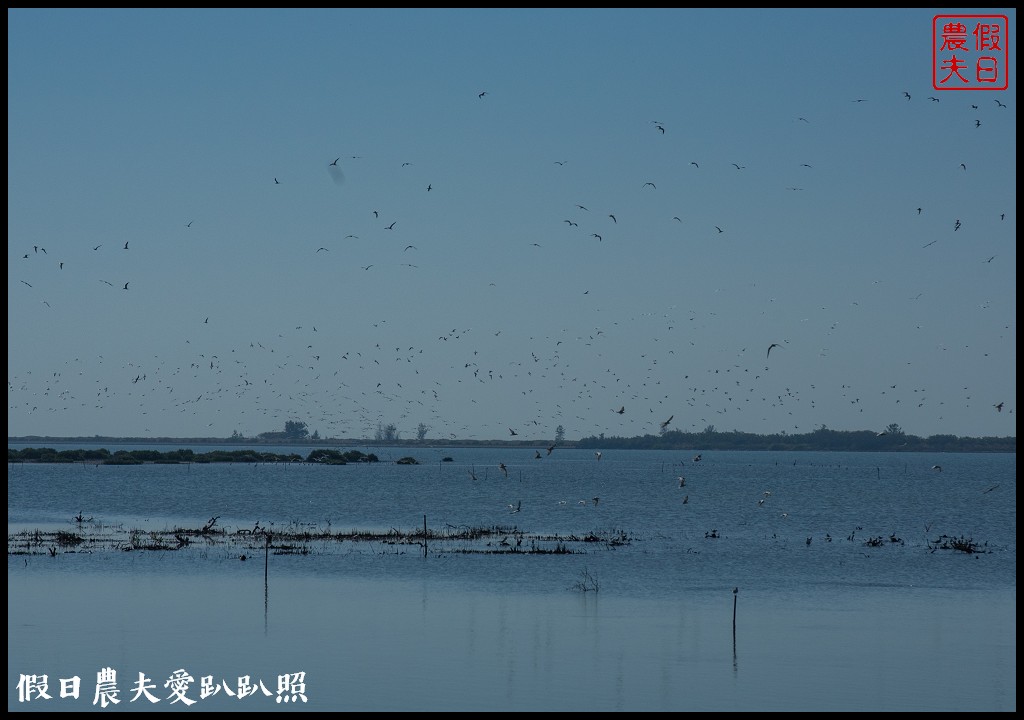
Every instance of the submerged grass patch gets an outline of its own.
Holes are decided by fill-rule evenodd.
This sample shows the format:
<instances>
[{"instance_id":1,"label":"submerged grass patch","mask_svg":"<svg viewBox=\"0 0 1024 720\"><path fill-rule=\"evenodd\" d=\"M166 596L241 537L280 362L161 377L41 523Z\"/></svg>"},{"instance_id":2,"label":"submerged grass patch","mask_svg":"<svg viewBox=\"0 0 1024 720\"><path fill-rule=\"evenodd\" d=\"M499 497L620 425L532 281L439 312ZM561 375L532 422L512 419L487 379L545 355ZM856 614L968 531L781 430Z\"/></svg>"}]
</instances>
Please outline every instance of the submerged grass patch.
<instances>
[{"instance_id":1,"label":"submerged grass patch","mask_svg":"<svg viewBox=\"0 0 1024 720\"><path fill-rule=\"evenodd\" d=\"M633 542L634 538L622 530L588 532L584 535L528 532L514 526L446 526L440 529L427 528L375 530L353 529L346 531L292 525L281 527L265 527L256 522L252 528L229 529L217 526L218 517L214 517L201 526L153 530L77 522L75 532L64 531L24 530L8 534L8 555L55 555L63 553L90 553L116 551L186 551L196 546L220 546L236 548L243 554L262 548L273 554L306 555L313 553L346 553L370 544L398 548L405 546L428 549L433 554L505 554L560 555L582 553L602 547L613 548Z\"/></svg>"}]
</instances>

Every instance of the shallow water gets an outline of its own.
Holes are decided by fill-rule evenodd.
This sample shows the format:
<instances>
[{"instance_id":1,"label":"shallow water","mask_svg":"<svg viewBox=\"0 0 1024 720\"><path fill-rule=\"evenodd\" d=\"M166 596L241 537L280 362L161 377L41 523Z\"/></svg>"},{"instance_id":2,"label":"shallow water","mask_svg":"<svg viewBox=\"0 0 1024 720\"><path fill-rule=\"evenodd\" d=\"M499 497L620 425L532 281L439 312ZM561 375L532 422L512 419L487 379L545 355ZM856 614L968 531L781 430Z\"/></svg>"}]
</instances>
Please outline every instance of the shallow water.
<instances>
[{"instance_id":1,"label":"shallow water","mask_svg":"<svg viewBox=\"0 0 1024 720\"><path fill-rule=\"evenodd\" d=\"M9 710L91 710L98 670L115 667L123 701L109 710L176 710L163 683L179 668L195 678L186 694L203 710L711 710L1015 711L1015 455L944 455L942 475L930 470L935 458L868 454L770 453L703 453L699 464L678 453L643 451L604 452L564 451L558 463L535 460L533 450L445 450L420 466L171 466L105 467L8 465L9 531L49 525L79 531L69 519L81 511L96 523L145 529L200 527L216 514L222 527L284 527L413 529L419 527L500 526L524 533L622 533L629 542L580 544L581 551L562 555L465 553L455 544L433 543L425 558L419 546L315 540L300 554L267 554L254 545L241 563L237 546L228 542L195 543L178 551L91 552L8 555ZM270 695L199 697L202 676L234 688L244 675L263 680ZM47 674L53 700L18 701L20 675ZM304 672L306 703L277 703L278 676ZM971 537L990 551L971 554L930 548L939 535ZM140 671L152 679L161 702L129 701ZM80 699L59 699L59 678L81 677ZM456 464L440 463L440 454L455 455ZM600 588L580 591L586 577Z\"/></svg>"}]
</instances>

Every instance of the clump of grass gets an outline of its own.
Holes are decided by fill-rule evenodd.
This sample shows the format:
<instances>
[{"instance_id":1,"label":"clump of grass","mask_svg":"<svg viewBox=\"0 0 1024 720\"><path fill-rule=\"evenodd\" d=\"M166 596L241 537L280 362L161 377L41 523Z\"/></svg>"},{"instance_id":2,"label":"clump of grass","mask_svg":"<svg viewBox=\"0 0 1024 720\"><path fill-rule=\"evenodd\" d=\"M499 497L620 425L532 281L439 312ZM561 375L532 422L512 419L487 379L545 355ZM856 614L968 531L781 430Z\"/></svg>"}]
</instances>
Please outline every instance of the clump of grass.
<instances>
[{"instance_id":1,"label":"clump of grass","mask_svg":"<svg viewBox=\"0 0 1024 720\"><path fill-rule=\"evenodd\" d=\"M600 587L599 582L596 577L590 574L585 566L580 573L580 577L573 585L571 589L581 592L598 592Z\"/></svg>"},{"instance_id":2,"label":"clump of grass","mask_svg":"<svg viewBox=\"0 0 1024 720\"><path fill-rule=\"evenodd\" d=\"M986 543L980 544L971 539L962 535L959 537L951 537L944 534L934 541L929 541L928 546L932 552L939 549L950 549L968 554L992 552L988 548Z\"/></svg>"},{"instance_id":3,"label":"clump of grass","mask_svg":"<svg viewBox=\"0 0 1024 720\"><path fill-rule=\"evenodd\" d=\"M55 541L59 547L74 547L84 542L84 538L82 536L72 533L64 531L58 531L55 537Z\"/></svg>"}]
</instances>

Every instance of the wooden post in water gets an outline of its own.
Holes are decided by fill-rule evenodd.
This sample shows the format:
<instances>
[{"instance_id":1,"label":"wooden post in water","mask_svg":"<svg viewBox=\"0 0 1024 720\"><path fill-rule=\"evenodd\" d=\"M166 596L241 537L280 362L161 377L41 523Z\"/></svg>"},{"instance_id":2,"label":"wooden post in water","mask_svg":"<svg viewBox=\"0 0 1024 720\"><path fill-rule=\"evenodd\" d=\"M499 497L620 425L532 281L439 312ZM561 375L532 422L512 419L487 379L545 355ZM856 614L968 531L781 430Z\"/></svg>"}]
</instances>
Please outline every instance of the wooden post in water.
<instances>
[{"instance_id":1,"label":"wooden post in water","mask_svg":"<svg viewBox=\"0 0 1024 720\"><path fill-rule=\"evenodd\" d=\"M735 645L736 631L736 613L738 593L738 587L734 587L733 593L734 593L733 623L733 635L734 643Z\"/></svg>"},{"instance_id":2,"label":"wooden post in water","mask_svg":"<svg viewBox=\"0 0 1024 720\"><path fill-rule=\"evenodd\" d=\"M265 591L268 585L268 577L269 555L269 549L271 541L271 537L270 533L265 533Z\"/></svg>"},{"instance_id":3,"label":"wooden post in water","mask_svg":"<svg viewBox=\"0 0 1024 720\"><path fill-rule=\"evenodd\" d=\"M423 549L424 557L427 557L427 523L426 514L423 517L423 533L424 531L423 540Z\"/></svg>"}]
</instances>

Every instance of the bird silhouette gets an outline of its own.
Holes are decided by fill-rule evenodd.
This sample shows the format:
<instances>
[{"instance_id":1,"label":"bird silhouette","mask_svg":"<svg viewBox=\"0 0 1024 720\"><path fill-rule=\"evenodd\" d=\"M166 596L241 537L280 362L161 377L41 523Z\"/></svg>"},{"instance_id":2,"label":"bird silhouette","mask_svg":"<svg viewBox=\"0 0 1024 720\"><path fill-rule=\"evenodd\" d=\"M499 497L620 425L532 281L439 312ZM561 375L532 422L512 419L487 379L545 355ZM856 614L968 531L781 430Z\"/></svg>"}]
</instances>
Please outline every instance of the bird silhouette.
<instances>
[{"instance_id":1,"label":"bird silhouette","mask_svg":"<svg viewBox=\"0 0 1024 720\"><path fill-rule=\"evenodd\" d=\"M910 96L909 92L904 91L903 95L905 96L907 100L910 100L911 98L911 94Z\"/></svg>"},{"instance_id":2,"label":"bird silhouette","mask_svg":"<svg viewBox=\"0 0 1024 720\"><path fill-rule=\"evenodd\" d=\"M340 159L340 157L338 158L336 158L335 161L332 162L328 165L333 166L337 166L337 164Z\"/></svg>"},{"instance_id":3,"label":"bird silhouette","mask_svg":"<svg viewBox=\"0 0 1024 720\"><path fill-rule=\"evenodd\" d=\"M777 347L781 347L780 345L776 343L772 343L768 348L767 352L766 357L770 357L770 353L772 348Z\"/></svg>"},{"instance_id":4,"label":"bird silhouette","mask_svg":"<svg viewBox=\"0 0 1024 720\"><path fill-rule=\"evenodd\" d=\"M672 421L675 415L671 415L668 419L664 421L660 424L660 428L664 430Z\"/></svg>"},{"instance_id":5,"label":"bird silhouette","mask_svg":"<svg viewBox=\"0 0 1024 720\"><path fill-rule=\"evenodd\" d=\"M615 412L618 414L624 414L625 411L624 406L620 406L620 408L619 409L614 411Z\"/></svg>"},{"instance_id":6,"label":"bird silhouette","mask_svg":"<svg viewBox=\"0 0 1024 720\"><path fill-rule=\"evenodd\" d=\"M994 100L997 104L999 107L1006 108L1007 106L999 101L998 99L994 99Z\"/></svg>"},{"instance_id":7,"label":"bird silhouette","mask_svg":"<svg viewBox=\"0 0 1024 720\"><path fill-rule=\"evenodd\" d=\"M508 473L506 465L502 462L503 463L499 463L499 469L502 471L506 478L508 477Z\"/></svg>"},{"instance_id":8,"label":"bird silhouette","mask_svg":"<svg viewBox=\"0 0 1024 720\"><path fill-rule=\"evenodd\" d=\"M393 229L396 223L396 222L397 221L393 222L385 228L390 230Z\"/></svg>"},{"instance_id":9,"label":"bird silhouette","mask_svg":"<svg viewBox=\"0 0 1024 720\"><path fill-rule=\"evenodd\" d=\"M127 281L124 285L123 289L126 290L128 290L128 286L129 284Z\"/></svg>"},{"instance_id":10,"label":"bird silhouette","mask_svg":"<svg viewBox=\"0 0 1024 720\"><path fill-rule=\"evenodd\" d=\"M481 99L489 93L487 91L483 91L478 94L478 98L482 98Z\"/></svg>"},{"instance_id":11,"label":"bird silhouette","mask_svg":"<svg viewBox=\"0 0 1024 720\"><path fill-rule=\"evenodd\" d=\"M514 429L510 428L509 429L510 435L513 436L517 436L518 434Z\"/></svg>"},{"instance_id":12,"label":"bird silhouette","mask_svg":"<svg viewBox=\"0 0 1024 720\"><path fill-rule=\"evenodd\" d=\"M643 187L650 186L655 189L656 189L656 185L652 182L646 182Z\"/></svg>"},{"instance_id":13,"label":"bird silhouette","mask_svg":"<svg viewBox=\"0 0 1024 720\"><path fill-rule=\"evenodd\" d=\"M610 217L613 221L613 222L617 223L617 219L615 215L613 214L609 214L608 217Z\"/></svg>"},{"instance_id":14,"label":"bird silhouette","mask_svg":"<svg viewBox=\"0 0 1024 720\"><path fill-rule=\"evenodd\" d=\"M125 249L125 250L129 249L129 241L126 241L123 249Z\"/></svg>"},{"instance_id":15,"label":"bird silhouette","mask_svg":"<svg viewBox=\"0 0 1024 720\"><path fill-rule=\"evenodd\" d=\"M997 410L997 411L1001 412L1004 406L1004 402L999 402L999 403L994 405L994 406Z\"/></svg>"},{"instance_id":16,"label":"bird silhouette","mask_svg":"<svg viewBox=\"0 0 1024 720\"><path fill-rule=\"evenodd\" d=\"M280 184L279 180L275 177L274 179L274 183L276 184Z\"/></svg>"}]
</instances>

